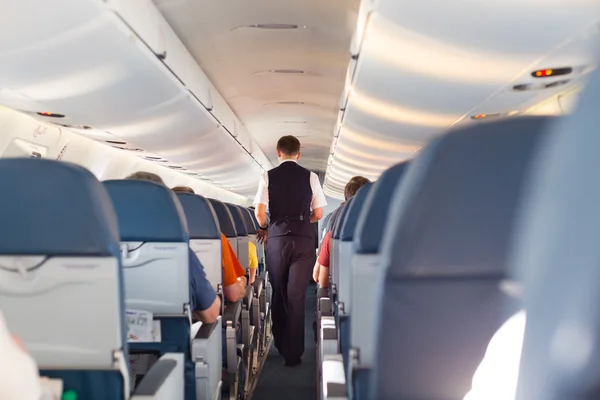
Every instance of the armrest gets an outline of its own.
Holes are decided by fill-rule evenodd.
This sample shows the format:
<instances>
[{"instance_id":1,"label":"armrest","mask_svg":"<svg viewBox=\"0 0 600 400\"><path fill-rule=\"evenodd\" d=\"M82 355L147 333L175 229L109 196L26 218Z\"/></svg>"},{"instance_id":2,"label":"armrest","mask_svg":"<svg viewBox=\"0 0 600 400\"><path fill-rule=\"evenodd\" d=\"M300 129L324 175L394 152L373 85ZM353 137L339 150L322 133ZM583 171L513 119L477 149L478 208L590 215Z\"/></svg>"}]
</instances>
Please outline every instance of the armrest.
<instances>
[{"instance_id":1,"label":"armrest","mask_svg":"<svg viewBox=\"0 0 600 400\"><path fill-rule=\"evenodd\" d=\"M255 280L254 284L253 282L254 292L257 298L261 296L260 295L264 287L264 279L261 277L257 277Z\"/></svg>"},{"instance_id":2,"label":"armrest","mask_svg":"<svg viewBox=\"0 0 600 400\"><path fill-rule=\"evenodd\" d=\"M195 336L194 339L206 340L207 339L211 336L216 327L220 325L221 321L218 320L213 323L207 324L208 323L203 323L198 331Z\"/></svg>"},{"instance_id":3,"label":"armrest","mask_svg":"<svg viewBox=\"0 0 600 400\"><path fill-rule=\"evenodd\" d=\"M324 356L339 353L339 349L337 329L334 318L332 317L322 317L320 322L319 341L319 350L322 361L326 357Z\"/></svg>"},{"instance_id":4,"label":"armrest","mask_svg":"<svg viewBox=\"0 0 600 400\"><path fill-rule=\"evenodd\" d=\"M348 398L343 360L341 355L337 354L333 355L326 355L322 365L322 380L321 384L322 400L344 400Z\"/></svg>"},{"instance_id":5,"label":"armrest","mask_svg":"<svg viewBox=\"0 0 600 400\"><path fill-rule=\"evenodd\" d=\"M246 288L246 292L244 296L243 301L244 306L246 306L246 309L250 309L252 305L253 297L254 290L252 285L248 285Z\"/></svg>"},{"instance_id":6,"label":"armrest","mask_svg":"<svg viewBox=\"0 0 600 400\"><path fill-rule=\"evenodd\" d=\"M214 393L219 391L223 361L222 349L223 347L223 329L216 329L223 323L219 320L212 324L202 324L195 335L192 341L191 352L191 359L195 365L194 375L195 381L195 391L197 399L214 399ZM233 326L230 330L236 329Z\"/></svg>"},{"instance_id":7,"label":"armrest","mask_svg":"<svg viewBox=\"0 0 600 400\"><path fill-rule=\"evenodd\" d=\"M166 353L153 365L140 383L137 389L130 400L184 400L184 355L181 353Z\"/></svg>"},{"instance_id":8,"label":"armrest","mask_svg":"<svg viewBox=\"0 0 600 400\"><path fill-rule=\"evenodd\" d=\"M233 327L236 327L237 323L240 319L242 308L242 302L241 300L234 303L227 304L224 310L222 318L223 327L226 327L227 322L231 322Z\"/></svg>"}]
</instances>

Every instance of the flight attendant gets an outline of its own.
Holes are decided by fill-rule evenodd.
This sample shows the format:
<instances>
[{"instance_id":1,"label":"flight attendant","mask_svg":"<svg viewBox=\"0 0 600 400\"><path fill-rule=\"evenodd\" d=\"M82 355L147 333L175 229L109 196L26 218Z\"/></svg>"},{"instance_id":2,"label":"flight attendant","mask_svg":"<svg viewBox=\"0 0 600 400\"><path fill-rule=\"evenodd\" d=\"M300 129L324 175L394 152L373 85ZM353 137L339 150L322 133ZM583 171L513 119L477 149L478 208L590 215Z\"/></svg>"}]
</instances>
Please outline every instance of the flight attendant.
<instances>
[{"instance_id":1,"label":"flight attendant","mask_svg":"<svg viewBox=\"0 0 600 400\"><path fill-rule=\"evenodd\" d=\"M315 254L312 224L322 218L323 208L327 203L317 175L297 164L300 154L300 142L295 136L285 136L280 138L277 144L277 154L280 165L264 174L261 178L254 202L256 215L260 228L258 232L259 240L264 241L268 235L268 249L266 253L266 262L272 289L272 310L274 345L284 358L286 367L300 365L304 347L305 299ZM270 220L267 226L267 205L270 213Z\"/></svg>"}]
</instances>

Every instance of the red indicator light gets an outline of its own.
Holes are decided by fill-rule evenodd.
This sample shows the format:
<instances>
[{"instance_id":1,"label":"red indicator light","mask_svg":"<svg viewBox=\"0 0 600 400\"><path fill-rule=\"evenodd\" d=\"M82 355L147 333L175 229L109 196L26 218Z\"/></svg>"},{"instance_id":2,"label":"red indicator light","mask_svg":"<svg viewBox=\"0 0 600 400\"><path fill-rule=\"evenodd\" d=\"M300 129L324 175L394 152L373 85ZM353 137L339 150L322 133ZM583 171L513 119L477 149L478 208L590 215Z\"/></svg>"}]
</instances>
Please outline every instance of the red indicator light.
<instances>
[{"instance_id":1,"label":"red indicator light","mask_svg":"<svg viewBox=\"0 0 600 400\"><path fill-rule=\"evenodd\" d=\"M486 114L480 114L473 116L473 119L482 119L486 117Z\"/></svg>"},{"instance_id":2,"label":"red indicator light","mask_svg":"<svg viewBox=\"0 0 600 400\"><path fill-rule=\"evenodd\" d=\"M66 115L60 114L49 112L37 112L38 115L47 117L58 118L64 118L65 116Z\"/></svg>"},{"instance_id":3,"label":"red indicator light","mask_svg":"<svg viewBox=\"0 0 600 400\"><path fill-rule=\"evenodd\" d=\"M564 67L560 68L548 68L534 71L530 74L534 77L539 78L556 76L567 75L571 73L572 73L573 69L570 67Z\"/></svg>"}]
</instances>

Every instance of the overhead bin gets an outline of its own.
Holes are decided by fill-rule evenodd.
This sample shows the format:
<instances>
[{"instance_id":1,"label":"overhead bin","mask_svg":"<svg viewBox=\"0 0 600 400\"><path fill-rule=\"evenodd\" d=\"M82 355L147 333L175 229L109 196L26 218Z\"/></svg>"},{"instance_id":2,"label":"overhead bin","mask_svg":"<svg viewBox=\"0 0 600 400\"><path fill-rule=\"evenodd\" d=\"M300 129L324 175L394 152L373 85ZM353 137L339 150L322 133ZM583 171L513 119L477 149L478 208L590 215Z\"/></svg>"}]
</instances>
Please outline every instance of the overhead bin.
<instances>
[{"instance_id":1,"label":"overhead bin","mask_svg":"<svg viewBox=\"0 0 600 400\"><path fill-rule=\"evenodd\" d=\"M13 5L6 21L0 27L0 54L0 104L34 115L49 122L73 125L83 125L107 132L141 149L155 153L175 164L181 165L221 184L217 176L224 176L219 169L225 160L226 170L237 179L226 182L229 190L251 192L259 174L272 166L240 122L151 2L144 0L113 0L106 2L95 0L68 1L24 0ZM61 118L37 115L37 111L60 114Z\"/></svg>"},{"instance_id":2,"label":"overhead bin","mask_svg":"<svg viewBox=\"0 0 600 400\"><path fill-rule=\"evenodd\" d=\"M411 155L415 150L403 151L405 147L420 147L458 123L480 123L469 117L480 114L515 115L546 99L580 84L595 63L594 57L599 39L597 24L600 3L583 0L564 0L546 3L541 7L533 2L492 1L475 5L427 0L416 2L399 2L395 0L362 1L350 50L355 61L350 63L344 92L339 105L344 111L340 122L342 127L334 127L331 162L328 167L325 185L328 194L341 199L345 182L354 175L364 175L375 179L381 171ZM570 74L535 78L535 71L549 69L571 70ZM372 170L376 162L379 171ZM381 152L387 153L382 161Z\"/></svg>"}]
</instances>

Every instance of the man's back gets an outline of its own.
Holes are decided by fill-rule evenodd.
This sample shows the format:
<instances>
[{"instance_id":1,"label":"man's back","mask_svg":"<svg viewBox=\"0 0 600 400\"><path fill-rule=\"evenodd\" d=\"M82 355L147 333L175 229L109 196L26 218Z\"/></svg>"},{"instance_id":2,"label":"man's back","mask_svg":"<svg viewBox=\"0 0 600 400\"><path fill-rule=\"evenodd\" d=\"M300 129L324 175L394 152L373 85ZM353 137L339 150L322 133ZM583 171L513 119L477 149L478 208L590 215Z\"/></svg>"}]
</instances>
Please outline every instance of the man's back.
<instances>
[{"instance_id":1,"label":"man's back","mask_svg":"<svg viewBox=\"0 0 600 400\"><path fill-rule=\"evenodd\" d=\"M311 175L310 171L300 166L294 161L281 162L281 165L273 169L268 172L268 186L269 206L271 217L271 223L269 235L271 237L286 235L303 236L312 237L312 230L310 224L310 207L313 195L311 187Z\"/></svg>"}]
</instances>

